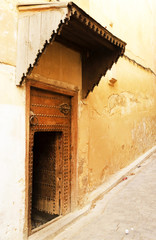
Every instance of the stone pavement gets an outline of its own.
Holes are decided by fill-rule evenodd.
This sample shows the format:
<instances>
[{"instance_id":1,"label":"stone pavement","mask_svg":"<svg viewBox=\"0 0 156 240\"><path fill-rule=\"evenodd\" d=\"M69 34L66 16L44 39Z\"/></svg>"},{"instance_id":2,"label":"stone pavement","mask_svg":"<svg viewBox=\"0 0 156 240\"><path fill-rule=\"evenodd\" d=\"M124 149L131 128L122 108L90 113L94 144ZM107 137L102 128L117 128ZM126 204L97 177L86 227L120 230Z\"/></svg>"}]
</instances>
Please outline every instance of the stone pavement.
<instances>
[{"instance_id":1,"label":"stone pavement","mask_svg":"<svg viewBox=\"0 0 156 240\"><path fill-rule=\"evenodd\" d=\"M106 194L105 194L103 198L97 201L90 212L78 220L67 228L52 240L156 240L156 151L144 162L129 174L126 179L120 182L119 184Z\"/></svg>"}]
</instances>

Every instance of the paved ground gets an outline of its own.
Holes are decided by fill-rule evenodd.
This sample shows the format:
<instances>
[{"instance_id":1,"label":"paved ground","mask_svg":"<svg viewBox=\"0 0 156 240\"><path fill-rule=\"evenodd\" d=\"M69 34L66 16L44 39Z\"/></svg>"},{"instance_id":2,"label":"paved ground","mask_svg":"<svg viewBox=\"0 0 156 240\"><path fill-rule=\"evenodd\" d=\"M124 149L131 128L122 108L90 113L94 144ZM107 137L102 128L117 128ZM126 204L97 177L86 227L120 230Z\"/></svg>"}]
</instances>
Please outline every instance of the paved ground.
<instances>
[{"instance_id":1,"label":"paved ground","mask_svg":"<svg viewBox=\"0 0 156 240\"><path fill-rule=\"evenodd\" d=\"M128 175L126 180L124 180L120 183L108 193L101 200L97 201L95 206L88 214L77 221L60 234L56 236L53 240L134 240L156 240L156 152L141 165L137 167L132 173Z\"/></svg>"}]
</instances>

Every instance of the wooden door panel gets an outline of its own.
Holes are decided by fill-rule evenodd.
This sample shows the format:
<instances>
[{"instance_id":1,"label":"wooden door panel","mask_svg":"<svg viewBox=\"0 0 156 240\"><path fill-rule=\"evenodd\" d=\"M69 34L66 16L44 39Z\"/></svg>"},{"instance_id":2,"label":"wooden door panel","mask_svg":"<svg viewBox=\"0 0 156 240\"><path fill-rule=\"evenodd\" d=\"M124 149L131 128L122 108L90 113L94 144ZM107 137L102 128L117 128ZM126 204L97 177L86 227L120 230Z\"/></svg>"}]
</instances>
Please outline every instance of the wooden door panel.
<instances>
[{"instance_id":1,"label":"wooden door panel","mask_svg":"<svg viewBox=\"0 0 156 240\"><path fill-rule=\"evenodd\" d=\"M31 223L31 212L32 208L45 212L59 215L68 213L70 210L70 172L70 156L71 126L71 98L64 95L31 87L30 96L30 108L31 120L30 127L29 162L29 218ZM63 106L61 109L60 105Z\"/></svg>"}]
</instances>

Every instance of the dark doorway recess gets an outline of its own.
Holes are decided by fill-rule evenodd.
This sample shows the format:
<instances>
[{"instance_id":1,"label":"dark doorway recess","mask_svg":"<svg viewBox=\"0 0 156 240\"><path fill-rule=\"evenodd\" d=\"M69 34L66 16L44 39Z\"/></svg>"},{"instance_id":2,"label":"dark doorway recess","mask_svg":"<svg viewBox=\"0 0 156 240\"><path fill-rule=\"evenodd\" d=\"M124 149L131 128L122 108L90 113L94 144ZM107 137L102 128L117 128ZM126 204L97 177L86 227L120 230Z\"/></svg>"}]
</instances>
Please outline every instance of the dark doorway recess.
<instances>
[{"instance_id":1,"label":"dark doorway recess","mask_svg":"<svg viewBox=\"0 0 156 240\"><path fill-rule=\"evenodd\" d=\"M32 206L31 217L32 229L36 228L57 217L61 214L61 210L62 180L61 175L62 175L60 167L62 162L62 132L35 132L34 135L33 158L33 175L32 184L33 182L32 191Z\"/></svg>"}]
</instances>

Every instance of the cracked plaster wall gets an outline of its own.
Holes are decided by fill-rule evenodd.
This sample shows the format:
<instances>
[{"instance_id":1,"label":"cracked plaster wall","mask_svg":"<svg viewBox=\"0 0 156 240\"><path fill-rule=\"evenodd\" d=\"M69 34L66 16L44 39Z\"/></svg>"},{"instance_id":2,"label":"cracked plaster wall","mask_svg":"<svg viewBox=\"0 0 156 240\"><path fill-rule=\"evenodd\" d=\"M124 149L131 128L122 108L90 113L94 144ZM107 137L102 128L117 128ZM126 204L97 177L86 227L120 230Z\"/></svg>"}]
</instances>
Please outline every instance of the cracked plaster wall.
<instances>
[{"instance_id":1,"label":"cracked plaster wall","mask_svg":"<svg viewBox=\"0 0 156 240\"><path fill-rule=\"evenodd\" d=\"M79 153L80 159L79 166L80 170L84 168L84 171L79 178L79 186L82 197L80 195L80 204L85 201L83 195L91 191L106 180L109 176L130 163L156 144L156 77L150 72L143 69L123 58L120 58L117 64L113 66L112 70L107 73L105 77L102 78L98 86L94 88L94 92L90 93L87 99L81 101L81 108L79 116L80 129L79 148ZM117 80L113 87L109 85L109 81L113 75ZM88 186L84 185L86 177L86 172L88 173L87 178L88 182ZM83 127L84 120L88 119L87 124ZM85 199L87 201L87 194Z\"/></svg>"}]
</instances>

